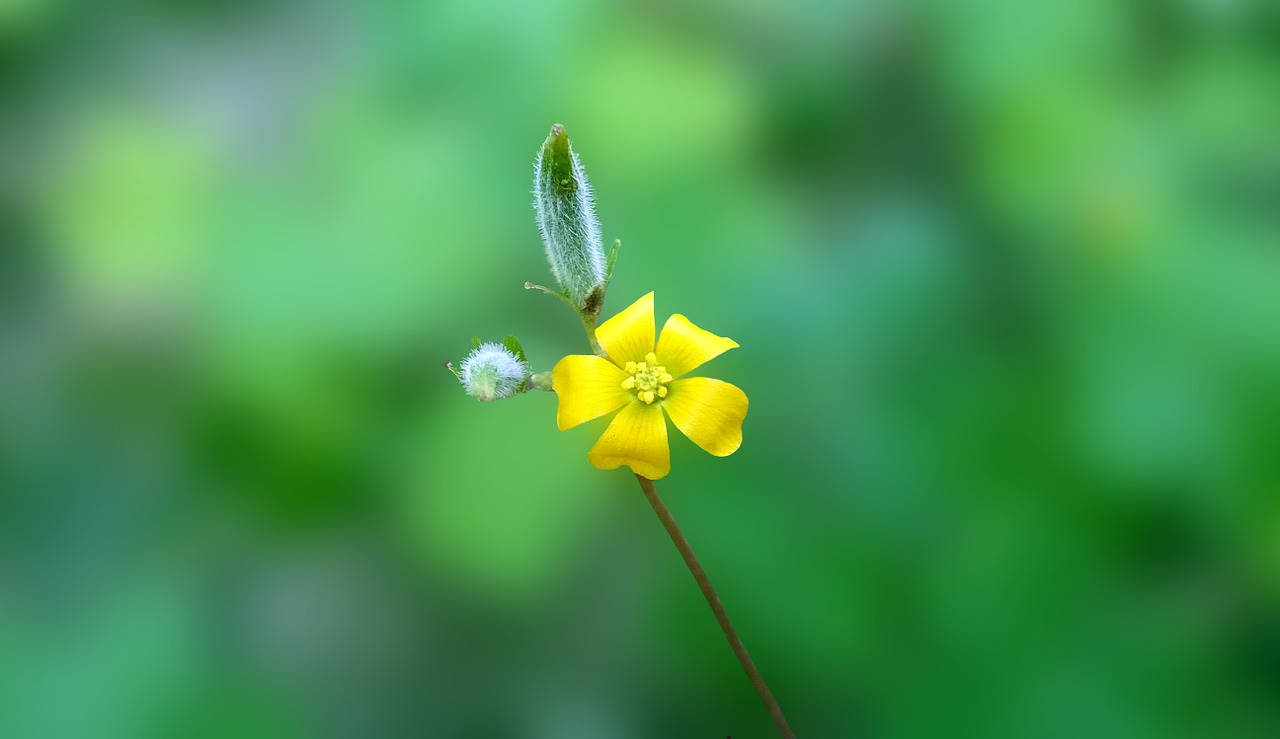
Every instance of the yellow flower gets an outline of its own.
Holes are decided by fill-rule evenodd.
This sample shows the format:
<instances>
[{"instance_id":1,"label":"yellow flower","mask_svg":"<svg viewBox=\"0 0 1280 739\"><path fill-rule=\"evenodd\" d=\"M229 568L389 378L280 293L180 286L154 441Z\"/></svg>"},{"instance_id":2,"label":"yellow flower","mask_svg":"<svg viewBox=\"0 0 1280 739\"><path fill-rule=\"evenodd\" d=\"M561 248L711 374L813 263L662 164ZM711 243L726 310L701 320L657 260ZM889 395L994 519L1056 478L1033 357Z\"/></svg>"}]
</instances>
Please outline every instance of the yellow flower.
<instances>
[{"instance_id":1,"label":"yellow flower","mask_svg":"<svg viewBox=\"0 0 1280 739\"><path fill-rule=\"evenodd\" d=\"M671 315L655 345L654 305L652 292L598 327L596 336L608 359L592 355L570 355L556 363L551 381L559 399L557 421L561 431L621 409L589 453L589 461L598 469L614 469L624 464L643 477L658 480L670 472L670 461L664 410L678 429L704 450L718 457L735 453L742 441L741 425L748 408L748 398L738 387L718 380L700 377L677 379L738 344L697 327L681 314Z\"/></svg>"}]
</instances>

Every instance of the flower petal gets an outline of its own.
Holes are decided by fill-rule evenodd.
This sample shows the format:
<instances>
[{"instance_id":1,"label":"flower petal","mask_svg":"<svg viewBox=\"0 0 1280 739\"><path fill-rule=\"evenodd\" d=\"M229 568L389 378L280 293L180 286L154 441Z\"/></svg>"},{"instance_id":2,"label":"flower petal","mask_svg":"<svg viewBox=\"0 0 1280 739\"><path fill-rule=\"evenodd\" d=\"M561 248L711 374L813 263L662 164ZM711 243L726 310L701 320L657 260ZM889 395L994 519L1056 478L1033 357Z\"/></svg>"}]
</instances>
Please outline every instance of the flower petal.
<instances>
[{"instance_id":1,"label":"flower petal","mask_svg":"<svg viewBox=\"0 0 1280 739\"><path fill-rule=\"evenodd\" d=\"M681 314L674 314L667 321L659 338L655 352L659 361L673 377L679 377L722 353L739 345L731 339L715 335L695 325Z\"/></svg>"},{"instance_id":2,"label":"flower petal","mask_svg":"<svg viewBox=\"0 0 1280 739\"><path fill-rule=\"evenodd\" d=\"M728 456L740 447L742 439L741 425L748 410L748 399L744 392L732 384L710 378L697 377L672 381L668 397L662 403L675 425L701 448L715 456Z\"/></svg>"},{"instance_id":3,"label":"flower petal","mask_svg":"<svg viewBox=\"0 0 1280 739\"><path fill-rule=\"evenodd\" d=\"M604 358L592 355L570 355L560 360L553 369L552 385L558 397L557 423L560 430L565 430L618 409L626 403L629 397L621 385L627 374Z\"/></svg>"},{"instance_id":4,"label":"flower petal","mask_svg":"<svg viewBox=\"0 0 1280 739\"><path fill-rule=\"evenodd\" d=\"M647 404L637 401L629 404L616 416L599 440L589 452L588 457L592 465L600 469L613 469L623 465L629 466L635 473L652 480L660 479L670 472L669 450L666 425L661 406L657 404Z\"/></svg>"},{"instance_id":5,"label":"flower petal","mask_svg":"<svg viewBox=\"0 0 1280 739\"><path fill-rule=\"evenodd\" d=\"M647 353L654 351L655 322L654 317L654 293L650 292L627 308L597 327L596 333L599 343L615 364L621 367L628 361L642 361Z\"/></svg>"}]
</instances>

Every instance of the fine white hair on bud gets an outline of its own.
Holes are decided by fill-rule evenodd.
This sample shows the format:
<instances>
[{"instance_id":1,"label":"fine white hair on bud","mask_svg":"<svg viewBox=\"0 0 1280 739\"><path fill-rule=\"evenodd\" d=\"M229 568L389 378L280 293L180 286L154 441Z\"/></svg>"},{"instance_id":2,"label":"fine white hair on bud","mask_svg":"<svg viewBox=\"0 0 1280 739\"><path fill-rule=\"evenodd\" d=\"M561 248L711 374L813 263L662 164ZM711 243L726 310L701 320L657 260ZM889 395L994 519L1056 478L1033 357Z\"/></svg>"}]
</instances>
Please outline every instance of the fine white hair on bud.
<instances>
[{"instance_id":1,"label":"fine white hair on bud","mask_svg":"<svg viewBox=\"0 0 1280 739\"><path fill-rule=\"evenodd\" d=\"M519 391L530 376L529 366L503 345L487 341L475 348L461 363L458 377L466 392L483 402L508 397Z\"/></svg>"},{"instance_id":2,"label":"fine white hair on bud","mask_svg":"<svg viewBox=\"0 0 1280 739\"><path fill-rule=\"evenodd\" d=\"M577 154L573 151L563 125L555 124L539 152L535 165L535 208L540 232L552 274L578 308L585 307L589 294L606 281L606 261L602 246L601 230L595 211L591 186Z\"/></svg>"}]
</instances>

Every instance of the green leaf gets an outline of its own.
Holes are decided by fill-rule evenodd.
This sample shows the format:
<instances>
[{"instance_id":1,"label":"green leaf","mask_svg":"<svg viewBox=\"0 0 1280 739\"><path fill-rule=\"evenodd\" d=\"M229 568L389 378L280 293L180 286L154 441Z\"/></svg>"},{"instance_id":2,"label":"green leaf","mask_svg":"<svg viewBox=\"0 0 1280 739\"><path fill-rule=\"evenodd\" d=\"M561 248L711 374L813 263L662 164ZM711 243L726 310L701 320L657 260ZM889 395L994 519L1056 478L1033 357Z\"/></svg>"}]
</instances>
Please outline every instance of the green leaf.
<instances>
[{"instance_id":1,"label":"green leaf","mask_svg":"<svg viewBox=\"0 0 1280 739\"><path fill-rule=\"evenodd\" d=\"M609 284L621 243L620 239L615 239L607 256L605 272L605 278L604 283L606 287Z\"/></svg>"},{"instance_id":2,"label":"green leaf","mask_svg":"<svg viewBox=\"0 0 1280 739\"><path fill-rule=\"evenodd\" d=\"M519 359L527 364L528 360L520 342L516 336L512 334L506 336L502 341L502 345L511 352Z\"/></svg>"},{"instance_id":3,"label":"green leaf","mask_svg":"<svg viewBox=\"0 0 1280 739\"><path fill-rule=\"evenodd\" d=\"M473 349L477 349L481 346L482 342L479 337L473 336L472 339L473 345Z\"/></svg>"}]
</instances>

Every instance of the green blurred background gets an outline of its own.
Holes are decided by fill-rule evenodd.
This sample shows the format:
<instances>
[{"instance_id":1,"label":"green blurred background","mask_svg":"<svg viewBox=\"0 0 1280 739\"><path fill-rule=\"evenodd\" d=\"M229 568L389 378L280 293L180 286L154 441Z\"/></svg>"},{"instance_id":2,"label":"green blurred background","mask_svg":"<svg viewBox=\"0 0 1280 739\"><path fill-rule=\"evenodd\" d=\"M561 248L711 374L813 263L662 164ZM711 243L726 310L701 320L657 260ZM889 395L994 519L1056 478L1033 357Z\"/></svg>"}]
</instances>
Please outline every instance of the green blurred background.
<instances>
[{"instance_id":1,"label":"green blurred background","mask_svg":"<svg viewBox=\"0 0 1280 739\"><path fill-rule=\"evenodd\" d=\"M532 160L551 123L564 122L594 182L606 238L624 240L606 316L655 289L659 322L676 311L742 345L705 368L751 396L742 450L718 460L673 437L673 474L660 485L800 737L1280 737L1280 13L1274 3L1239 0L1130 1L545 3L15 0L0 6L0 735L7 737L769 737L774 731L679 558L628 473L592 470L585 458L604 422L558 433L551 394L478 405L439 364L465 355L472 336L520 335L537 370L586 345L565 306L520 286L549 280L531 210Z\"/></svg>"}]
</instances>

